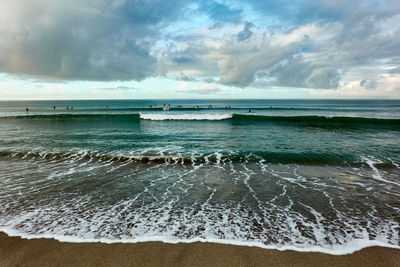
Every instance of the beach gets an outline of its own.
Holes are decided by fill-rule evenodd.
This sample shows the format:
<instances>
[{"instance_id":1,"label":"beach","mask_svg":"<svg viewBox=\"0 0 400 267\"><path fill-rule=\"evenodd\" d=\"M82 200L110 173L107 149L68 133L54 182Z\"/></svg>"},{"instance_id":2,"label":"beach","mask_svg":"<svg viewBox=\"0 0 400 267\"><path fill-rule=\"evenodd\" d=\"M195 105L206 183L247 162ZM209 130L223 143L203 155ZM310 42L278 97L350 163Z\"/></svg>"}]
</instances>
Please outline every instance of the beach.
<instances>
[{"instance_id":1,"label":"beach","mask_svg":"<svg viewBox=\"0 0 400 267\"><path fill-rule=\"evenodd\" d=\"M230 245L200 242L185 244L170 244L159 242L151 242L128 244L78 243L69 243L59 242L53 239L22 239L18 237L10 237L1 232L0 237L0 266L279 266L400 266L400 250L391 248L375 247L366 248L352 254L338 256L319 253L271 250L254 247L246 247Z\"/></svg>"},{"instance_id":2,"label":"beach","mask_svg":"<svg viewBox=\"0 0 400 267\"><path fill-rule=\"evenodd\" d=\"M194 1L118 0L87 1L35 0L0 1L0 116L0 266L362 266L400 266L400 37L400 1L244 1L220 0Z\"/></svg>"}]
</instances>

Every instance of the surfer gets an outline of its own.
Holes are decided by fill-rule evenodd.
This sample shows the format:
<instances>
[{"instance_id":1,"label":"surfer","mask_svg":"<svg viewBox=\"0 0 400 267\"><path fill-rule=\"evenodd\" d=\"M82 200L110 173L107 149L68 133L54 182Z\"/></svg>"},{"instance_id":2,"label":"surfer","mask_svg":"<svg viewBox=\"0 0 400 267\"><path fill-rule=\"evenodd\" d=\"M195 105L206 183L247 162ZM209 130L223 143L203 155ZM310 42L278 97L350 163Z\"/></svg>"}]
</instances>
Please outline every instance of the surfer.
<instances>
[{"instance_id":1,"label":"surfer","mask_svg":"<svg viewBox=\"0 0 400 267\"><path fill-rule=\"evenodd\" d=\"M53 107L54 111L56 108L54 105Z\"/></svg>"},{"instance_id":2,"label":"surfer","mask_svg":"<svg viewBox=\"0 0 400 267\"><path fill-rule=\"evenodd\" d=\"M27 106L26 111L27 112L29 112L29 108Z\"/></svg>"},{"instance_id":3,"label":"surfer","mask_svg":"<svg viewBox=\"0 0 400 267\"><path fill-rule=\"evenodd\" d=\"M251 112L250 108L248 112L251 113Z\"/></svg>"}]
</instances>

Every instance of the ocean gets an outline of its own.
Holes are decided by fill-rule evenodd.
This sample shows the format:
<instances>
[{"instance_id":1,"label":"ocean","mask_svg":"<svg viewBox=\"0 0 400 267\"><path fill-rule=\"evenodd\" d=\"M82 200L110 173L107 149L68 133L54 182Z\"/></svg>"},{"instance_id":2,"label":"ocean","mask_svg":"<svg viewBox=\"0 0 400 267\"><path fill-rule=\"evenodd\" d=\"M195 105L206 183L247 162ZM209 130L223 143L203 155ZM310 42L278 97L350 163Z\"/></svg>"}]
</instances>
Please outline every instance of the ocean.
<instances>
[{"instance_id":1,"label":"ocean","mask_svg":"<svg viewBox=\"0 0 400 267\"><path fill-rule=\"evenodd\" d=\"M316 251L332 254L347 254L369 246L380 246L400 248L400 100L86 100L60 101L0 101L0 231L27 238L54 238L61 241L82 242L128 243L150 241L160 241L172 243L201 241L253 246L283 250Z\"/></svg>"}]
</instances>

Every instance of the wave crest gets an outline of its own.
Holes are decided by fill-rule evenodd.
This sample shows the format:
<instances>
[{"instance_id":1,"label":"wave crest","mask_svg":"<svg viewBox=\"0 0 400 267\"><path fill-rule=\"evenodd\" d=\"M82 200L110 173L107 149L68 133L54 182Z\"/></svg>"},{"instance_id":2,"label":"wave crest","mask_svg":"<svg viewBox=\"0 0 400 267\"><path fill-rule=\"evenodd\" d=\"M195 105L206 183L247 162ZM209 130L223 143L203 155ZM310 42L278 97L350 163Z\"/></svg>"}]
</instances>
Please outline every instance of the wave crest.
<instances>
[{"instance_id":1,"label":"wave crest","mask_svg":"<svg viewBox=\"0 0 400 267\"><path fill-rule=\"evenodd\" d=\"M203 114L161 114L157 113L153 114L142 114L141 112L140 117L141 119L146 120L160 121L169 120L223 120L232 118L232 114L211 114L207 113Z\"/></svg>"}]
</instances>

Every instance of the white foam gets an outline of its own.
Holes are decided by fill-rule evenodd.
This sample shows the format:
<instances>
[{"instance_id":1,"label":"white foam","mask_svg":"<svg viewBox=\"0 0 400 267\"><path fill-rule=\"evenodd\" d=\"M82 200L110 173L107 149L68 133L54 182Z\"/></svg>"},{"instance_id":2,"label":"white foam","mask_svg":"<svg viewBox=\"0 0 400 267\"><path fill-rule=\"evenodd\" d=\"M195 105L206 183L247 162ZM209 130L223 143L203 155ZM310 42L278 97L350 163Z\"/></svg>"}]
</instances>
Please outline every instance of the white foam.
<instances>
[{"instance_id":1,"label":"white foam","mask_svg":"<svg viewBox=\"0 0 400 267\"><path fill-rule=\"evenodd\" d=\"M336 255L348 254L369 246L400 248L398 222L387 216L378 216L381 208L375 207L374 199L357 205L360 216L356 215L344 205L333 206L345 199L343 193L348 185L334 182L328 185L324 179L314 179L303 177L297 166L269 166L262 164L224 164L224 150L208 155L199 154L195 156L216 157L223 166L202 164L193 166L169 164L151 166L140 164L134 168L122 168L116 173L112 167L95 162L83 168L76 165L58 166L46 165L40 166L51 170L55 178L64 172L67 177L60 184L58 179L30 179L22 174L23 179L3 182L3 192L0 196L0 230L10 235L26 238L52 238L65 242L133 243L152 241L176 243L207 242L283 250L293 250L307 252L321 252ZM108 188L124 184L136 190L129 190L129 199L116 197L116 201L97 200L107 195ZM320 196L316 205L300 192L311 189ZM260 182L273 188L274 193L270 195L259 187ZM84 185L82 194L72 195L78 182ZM325 203L324 207L337 214L332 217L320 208L318 203ZM71 167L78 173L69 185ZM159 155L170 156L164 148L159 148ZM396 205L386 207L392 214L396 213ZM48 195L42 194L52 187L58 189ZM93 167L100 168L92 175L86 176ZM342 189L326 191L325 187ZM131 158L137 157L138 152L132 152ZM95 174L111 171L105 176ZM233 198L239 193L243 200ZM17 198L16 191L23 193ZM170 158L181 157L179 153ZM294 189L300 194L291 194ZM149 153L146 148L139 151ZM47 169L42 169L43 173L48 173ZM35 202L25 200L36 199ZM94 180L96 184L91 189Z\"/></svg>"},{"instance_id":2,"label":"white foam","mask_svg":"<svg viewBox=\"0 0 400 267\"><path fill-rule=\"evenodd\" d=\"M178 114L162 114L158 113L154 114L155 113L149 114L144 114L140 113L140 118L144 120L162 121L163 120L222 120L231 118L233 116L230 114Z\"/></svg>"},{"instance_id":3,"label":"white foam","mask_svg":"<svg viewBox=\"0 0 400 267\"><path fill-rule=\"evenodd\" d=\"M317 246L303 247L299 247L291 245L278 246L276 245L266 245L261 242L253 241L247 241L226 239L206 238L200 238L182 239L166 235L145 235L136 238L120 239L94 238L84 238L72 236L68 236L53 234L26 234L12 229L4 228L0 228L0 231L5 233L9 236L14 237L20 237L24 239L41 239L39 238L54 239L61 242L78 243L100 243L111 244L120 243L127 244L132 243L155 242L161 242L170 244L187 243L193 243L197 242L222 244L239 246L256 247L267 249L273 249L281 251L285 251L289 250L301 252L318 252L333 255L347 255L356 252L365 248L376 246L389 248L400 249L400 246L393 245L375 240L370 240L365 238L361 239L355 239L343 245L334 245L329 248L325 248Z\"/></svg>"},{"instance_id":4,"label":"white foam","mask_svg":"<svg viewBox=\"0 0 400 267\"><path fill-rule=\"evenodd\" d=\"M379 161L369 158L363 157L365 158L361 158L369 165L369 167L373 170L374 174L372 174L372 177L377 180L392 184L397 185L399 184L397 183L393 182L383 178L383 177L380 172L375 166L375 164L383 162Z\"/></svg>"}]
</instances>

